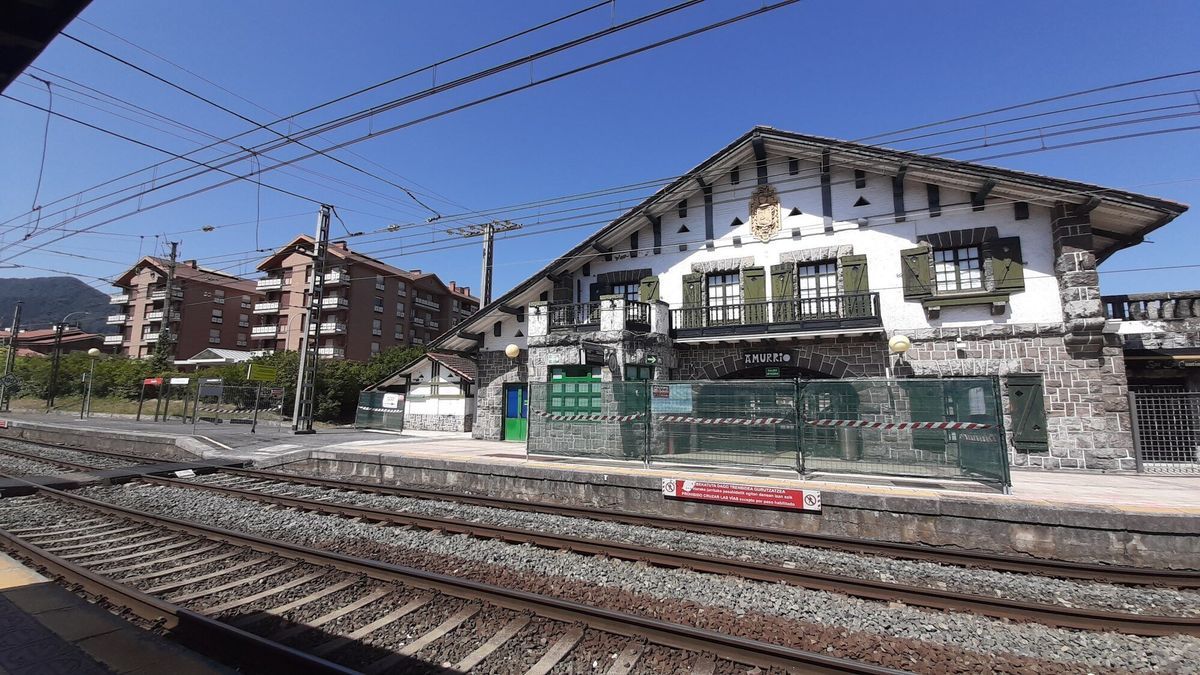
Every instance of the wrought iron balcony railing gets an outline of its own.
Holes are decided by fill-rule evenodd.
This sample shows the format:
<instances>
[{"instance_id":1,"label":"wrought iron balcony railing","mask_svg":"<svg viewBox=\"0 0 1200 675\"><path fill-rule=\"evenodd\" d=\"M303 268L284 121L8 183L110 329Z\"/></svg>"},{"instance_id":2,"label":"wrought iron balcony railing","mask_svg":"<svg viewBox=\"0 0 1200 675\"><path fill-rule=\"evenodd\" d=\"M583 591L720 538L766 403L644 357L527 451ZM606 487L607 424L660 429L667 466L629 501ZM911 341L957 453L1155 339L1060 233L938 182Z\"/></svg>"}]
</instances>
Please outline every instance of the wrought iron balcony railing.
<instances>
[{"instance_id":1,"label":"wrought iron balcony railing","mask_svg":"<svg viewBox=\"0 0 1200 675\"><path fill-rule=\"evenodd\" d=\"M687 307L670 310L672 337L680 338L726 335L781 334L881 326L879 293L860 293L814 298L799 298L709 306Z\"/></svg>"}]
</instances>

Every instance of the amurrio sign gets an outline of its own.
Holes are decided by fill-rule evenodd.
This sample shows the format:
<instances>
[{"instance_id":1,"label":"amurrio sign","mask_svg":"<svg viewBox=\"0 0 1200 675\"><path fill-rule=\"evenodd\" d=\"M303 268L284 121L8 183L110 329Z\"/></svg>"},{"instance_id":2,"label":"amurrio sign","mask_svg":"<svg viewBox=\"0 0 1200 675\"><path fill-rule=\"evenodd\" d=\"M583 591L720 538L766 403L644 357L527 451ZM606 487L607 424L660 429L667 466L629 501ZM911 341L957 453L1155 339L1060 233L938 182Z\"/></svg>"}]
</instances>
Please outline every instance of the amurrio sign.
<instances>
[{"instance_id":1,"label":"amurrio sign","mask_svg":"<svg viewBox=\"0 0 1200 675\"><path fill-rule=\"evenodd\" d=\"M777 487L710 482L668 478L664 478L661 483L664 498L720 503L758 507L821 512L821 495L819 491Z\"/></svg>"},{"instance_id":2,"label":"amurrio sign","mask_svg":"<svg viewBox=\"0 0 1200 675\"><path fill-rule=\"evenodd\" d=\"M745 366L770 365L790 365L793 361L793 355L788 352L748 352L743 357Z\"/></svg>"}]
</instances>

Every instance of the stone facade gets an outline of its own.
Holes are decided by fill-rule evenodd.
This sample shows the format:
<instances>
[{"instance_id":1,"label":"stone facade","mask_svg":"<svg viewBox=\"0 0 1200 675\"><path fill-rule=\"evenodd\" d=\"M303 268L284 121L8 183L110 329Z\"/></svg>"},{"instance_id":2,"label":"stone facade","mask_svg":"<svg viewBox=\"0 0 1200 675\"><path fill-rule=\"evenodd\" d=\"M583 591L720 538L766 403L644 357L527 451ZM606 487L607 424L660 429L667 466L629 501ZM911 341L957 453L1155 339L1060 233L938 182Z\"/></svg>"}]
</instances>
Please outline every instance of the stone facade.
<instances>
[{"instance_id":1,"label":"stone facade","mask_svg":"<svg viewBox=\"0 0 1200 675\"><path fill-rule=\"evenodd\" d=\"M528 351L522 350L516 359L509 359L503 352L489 351L481 351L476 354L478 374L475 413L475 420L471 431L474 438L497 440L502 439L504 395L504 383L522 383L528 381Z\"/></svg>"},{"instance_id":2,"label":"stone facade","mask_svg":"<svg viewBox=\"0 0 1200 675\"><path fill-rule=\"evenodd\" d=\"M836 339L795 341L791 343L751 343L743 345L680 345L677 350L679 365L672 379L686 380L699 379L722 379L745 368L744 358L747 351L771 351L791 353L793 357L788 365L812 372L814 377L842 378L847 377L885 377L887 368L887 344L882 338L849 337Z\"/></svg>"},{"instance_id":3,"label":"stone facade","mask_svg":"<svg viewBox=\"0 0 1200 675\"><path fill-rule=\"evenodd\" d=\"M472 423L472 418L467 416L444 414L437 415L427 414L405 414L404 425L406 429L451 432L462 432L471 431Z\"/></svg>"}]
</instances>

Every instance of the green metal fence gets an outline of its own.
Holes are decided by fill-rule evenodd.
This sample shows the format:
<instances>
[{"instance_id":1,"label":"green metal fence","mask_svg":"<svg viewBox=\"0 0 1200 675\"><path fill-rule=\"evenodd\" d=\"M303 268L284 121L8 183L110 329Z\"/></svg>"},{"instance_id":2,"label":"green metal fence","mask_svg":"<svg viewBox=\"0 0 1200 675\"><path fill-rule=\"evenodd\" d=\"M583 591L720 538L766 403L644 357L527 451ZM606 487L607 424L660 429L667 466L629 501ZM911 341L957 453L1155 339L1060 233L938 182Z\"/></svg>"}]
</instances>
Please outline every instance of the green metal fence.
<instances>
[{"instance_id":1,"label":"green metal fence","mask_svg":"<svg viewBox=\"0 0 1200 675\"><path fill-rule=\"evenodd\" d=\"M995 378L889 379L644 382L555 382L530 384L530 419L528 449L531 454L614 459L700 466L730 466L793 471L975 479L1010 485L998 384Z\"/></svg>"}]
</instances>

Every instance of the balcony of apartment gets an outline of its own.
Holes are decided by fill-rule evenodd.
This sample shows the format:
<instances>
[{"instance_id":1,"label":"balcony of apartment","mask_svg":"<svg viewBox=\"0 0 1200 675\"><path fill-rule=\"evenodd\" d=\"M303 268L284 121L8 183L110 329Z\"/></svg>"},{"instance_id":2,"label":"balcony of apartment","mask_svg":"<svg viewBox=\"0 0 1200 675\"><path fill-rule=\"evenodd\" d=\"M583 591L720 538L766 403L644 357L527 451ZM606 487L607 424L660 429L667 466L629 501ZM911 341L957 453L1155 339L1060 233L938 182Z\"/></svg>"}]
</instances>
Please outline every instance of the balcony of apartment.
<instances>
[{"instance_id":1,"label":"balcony of apartment","mask_svg":"<svg viewBox=\"0 0 1200 675\"><path fill-rule=\"evenodd\" d=\"M342 297L322 297L321 307L323 311L335 311L348 309L348 298Z\"/></svg>"},{"instance_id":2,"label":"balcony of apartment","mask_svg":"<svg viewBox=\"0 0 1200 675\"><path fill-rule=\"evenodd\" d=\"M411 320L411 324L415 326L424 326L425 322L424 318L415 316Z\"/></svg>"},{"instance_id":3,"label":"balcony of apartment","mask_svg":"<svg viewBox=\"0 0 1200 675\"><path fill-rule=\"evenodd\" d=\"M156 332L149 333L144 333L142 336L142 342L146 343L151 344L159 342L160 338L160 333Z\"/></svg>"},{"instance_id":4,"label":"balcony of apartment","mask_svg":"<svg viewBox=\"0 0 1200 675\"><path fill-rule=\"evenodd\" d=\"M266 325L262 326L255 326L251 328L251 339L275 339L279 334L279 326L273 325Z\"/></svg>"},{"instance_id":5,"label":"balcony of apartment","mask_svg":"<svg viewBox=\"0 0 1200 675\"><path fill-rule=\"evenodd\" d=\"M259 279L256 283L256 291L271 291L283 289L284 281L282 277L266 277L268 278Z\"/></svg>"},{"instance_id":6,"label":"balcony of apartment","mask_svg":"<svg viewBox=\"0 0 1200 675\"><path fill-rule=\"evenodd\" d=\"M279 314L281 303L277 301L272 302L265 302L255 303L253 307L253 314Z\"/></svg>"},{"instance_id":7,"label":"balcony of apartment","mask_svg":"<svg viewBox=\"0 0 1200 675\"><path fill-rule=\"evenodd\" d=\"M275 349L260 349L258 350L252 350L250 354L252 358L271 356L275 353Z\"/></svg>"},{"instance_id":8,"label":"balcony of apartment","mask_svg":"<svg viewBox=\"0 0 1200 675\"><path fill-rule=\"evenodd\" d=\"M152 311L145 314L144 319L149 322L160 321L164 318L164 310L157 310L156 311Z\"/></svg>"},{"instance_id":9,"label":"balcony of apartment","mask_svg":"<svg viewBox=\"0 0 1200 675\"><path fill-rule=\"evenodd\" d=\"M120 305L128 304L130 301L130 294L126 292L127 293L122 293L110 295L109 300L109 304Z\"/></svg>"},{"instance_id":10,"label":"balcony of apartment","mask_svg":"<svg viewBox=\"0 0 1200 675\"><path fill-rule=\"evenodd\" d=\"M441 310L441 305L439 302L418 296L414 296L413 301L414 305L434 310Z\"/></svg>"},{"instance_id":11,"label":"balcony of apartment","mask_svg":"<svg viewBox=\"0 0 1200 675\"><path fill-rule=\"evenodd\" d=\"M309 333L313 334L319 331L320 335L338 335L345 334L347 328L346 324L338 322L323 322L318 326L309 326Z\"/></svg>"},{"instance_id":12,"label":"balcony of apartment","mask_svg":"<svg viewBox=\"0 0 1200 675\"><path fill-rule=\"evenodd\" d=\"M345 359L345 351L343 347L324 346L320 346L317 351L319 358L330 359Z\"/></svg>"},{"instance_id":13,"label":"balcony of apartment","mask_svg":"<svg viewBox=\"0 0 1200 675\"><path fill-rule=\"evenodd\" d=\"M162 301L166 299L167 295L166 289L161 289L159 290L155 290L150 293L149 298L152 301ZM174 288L171 294L173 299L182 299L184 294L183 290L179 288Z\"/></svg>"},{"instance_id":14,"label":"balcony of apartment","mask_svg":"<svg viewBox=\"0 0 1200 675\"><path fill-rule=\"evenodd\" d=\"M111 325L120 325L125 323L130 320L129 315L123 314L116 314L110 315L106 318L106 324Z\"/></svg>"},{"instance_id":15,"label":"balcony of apartment","mask_svg":"<svg viewBox=\"0 0 1200 675\"><path fill-rule=\"evenodd\" d=\"M123 343L124 339L123 335L108 335L104 336L103 343L106 346L120 345Z\"/></svg>"},{"instance_id":16,"label":"balcony of apartment","mask_svg":"<svg viewBox=\"0 0 1200 675\"><path fill-rule=\"evenodd\" d=\"M833 333L882 327L879 293L859 293L808 299L790 299L711 306L685 307L670 310L671 336L678 340L700 339L713 337L764 336L778 336L811 333Z\"/></svg>"},{"instance_id":17,"label":"balcony of apartment","mask_svg":"<svg viewBox=\"0 0 1200 675\"><path fill-rule=\"evenodd\" d=\"M335 270L326 273L323 277L323 282L325 286L334 286L347 284L351 281L349 276L345 271Z\"/></svg>"},{"instance_id":18,"label":"balcony of apartment","mask_svg":"<svg viewBox=\"0 0 1200 675\"><path fill-rule=\"evenodd\" d=\"M433 320L427 322L427 327L431 330L438 330L440 327L440 322Z\"/></svg>"}]
</instances>

